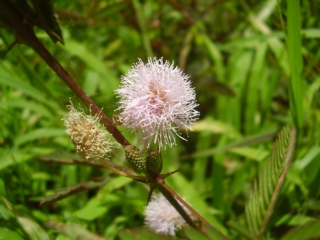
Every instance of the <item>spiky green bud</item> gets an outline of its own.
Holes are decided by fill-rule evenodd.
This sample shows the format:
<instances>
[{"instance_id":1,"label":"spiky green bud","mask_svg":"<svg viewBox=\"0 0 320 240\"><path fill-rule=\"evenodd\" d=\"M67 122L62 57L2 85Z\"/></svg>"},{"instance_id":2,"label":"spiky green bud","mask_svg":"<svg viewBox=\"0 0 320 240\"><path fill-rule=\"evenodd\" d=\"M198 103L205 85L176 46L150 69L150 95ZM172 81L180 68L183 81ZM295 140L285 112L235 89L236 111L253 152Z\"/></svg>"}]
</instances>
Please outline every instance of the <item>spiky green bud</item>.
<instances>
[{"instance_id":1,"label":"spiky green bud","mask_svg":"<svg viewBox=\"0 0 320 240\"><path fill-rule=\"evenodd\" d=\"M137 147L130 145L125 148L125 154L129 167L135 171L135 172L140 173L146 170L146 159L145 157L140 151Z\"/></svg>"},{"instance_id":2,"label":"spiky green bud","mask_svg":"<svg viewBox=\"0 0 320 240\"><path fill-rule=\"evenodd\" d=\"M162 168L162 160L160 152L159 152L155 150L151 150L151 149L147 152L146 161L146 165L147 169L155 173L159 174L161 172Z\"/></svg>"}]
</instances>

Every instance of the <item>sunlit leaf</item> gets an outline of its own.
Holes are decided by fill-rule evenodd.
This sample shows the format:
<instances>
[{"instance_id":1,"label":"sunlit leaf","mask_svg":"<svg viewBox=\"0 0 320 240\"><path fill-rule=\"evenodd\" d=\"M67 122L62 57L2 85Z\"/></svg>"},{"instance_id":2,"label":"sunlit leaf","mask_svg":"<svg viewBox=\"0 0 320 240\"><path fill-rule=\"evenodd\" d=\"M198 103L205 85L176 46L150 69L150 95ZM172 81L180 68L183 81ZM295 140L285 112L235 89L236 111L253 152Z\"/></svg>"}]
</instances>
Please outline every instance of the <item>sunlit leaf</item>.
<instances>
[{"instance_id":1,"label":"sunlit leaf","mask_svg":"<svg viewBox=\"0 0 320 240\"><path fill-rule=\"evenodd\" d=\"M21 236L21 235L17 233L17 231L9 229L4 227L0 227L0 239L5 239L24 240L25 238L25 236Z\"/></svg>"},{"instance_id":2,"label":"sunlit leaf","mask_svg":"<svg viewBox=\"0 0 320 240\"><path fill-rule=\"evenodd\" d=\"M191 228L184 228L183 230L186 236L190 239L204 240L208 240L209 238L199 231L195 229Z\"/></svg>"},{"instance_id":3,"label":"sunlit leaf","mask_svg":"<svg viewBox=\"0 0 320 240\"><path fill-rule=\"evenodd\" d=\"M50 240L49 236L48 235L42 227L35 221L25 214L15 208L9 201L4 198L3 199L3 200L7 208L12 211L13 214L19 223L30 239L35 240Z\"/></svg>"},{"instance_id":4,"label":"sunlit leaf","mask_svg":"<svg viewBox=\"0 0 320 240\"><path fill-rule=\"evenodd\" d=\"M81 239L100 240L106 240L106 238L104 238L87 230L85 227L78 224L65 223L61 223L54 220L48 220L44 223L47 228L55 229L54 230L61 234L63 234L71 238L72 239Z\"/></svg>"}]
</instances>

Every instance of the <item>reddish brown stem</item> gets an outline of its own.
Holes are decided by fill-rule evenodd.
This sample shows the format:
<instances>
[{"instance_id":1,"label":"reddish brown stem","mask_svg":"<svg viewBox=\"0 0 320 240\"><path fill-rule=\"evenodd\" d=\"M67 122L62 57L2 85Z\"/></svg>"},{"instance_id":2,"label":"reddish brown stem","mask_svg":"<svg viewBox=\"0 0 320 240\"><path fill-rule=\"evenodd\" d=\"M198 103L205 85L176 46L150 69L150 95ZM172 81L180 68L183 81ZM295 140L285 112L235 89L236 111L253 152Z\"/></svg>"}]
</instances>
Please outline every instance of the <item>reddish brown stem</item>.
<instances>
[{"instance_id":1,"label":"reddish brown stem","mask_svg":"<svg viewBox=\"0 0 320 240\"><path fill-rule=\"evenodd\" d=\"M28 23L27 19L22 15L18 13L10 3L5 1L1 1L0 3L1 15L2 13L1 19L6 27L15 31L16 33L16 42L25 44L33 48L52 69L75 94L92 113L101 116L100 121L105 127L122 146L130 145L129 143L116 127L101 110L73 79L67 72L51 54L44 46L35 35L32 25Z\"/></svg>"},{"instance_id":2,"label":"reddish brown stem","mask_svg":"<svg viewBox=\"0 0 320 240\"><path fill-rule=\"evenodd\" d=\"M71 77L67 72L51 54L39 40L35 35L32 25L27 22L28 20L14 9L10 2L4 1L0 1L1 17L1 24L8 28L15 31L16 35L16 43L22 43L27 45L34 49L40 56L75 94L84 104L89 109L91 109L92 113L100 116L100 121L105 127L122 146L126 147L130 144L115 126L101 110ZM190 217L184 210L177 201L176 198L204 223L214 228L206 221L193 209L178 196L169 186L164 183L160 184L148 174L146 174L148 178L162 193L177 210L190 226L200 230ZM144 177L137 176L135 180L145 181ZM228 239L217 230L216 230L224 239ZM116 172L116 169L111 169Z\"/></svg>"},{"instance_id":3,"label":"reddish brown stem","mask_svg":"<svg viewBox=\"0 0 320 240\"><path fill-rule=\"evenodd\" d=\"M173 190L164 182L162 185L168 192L182 204L195 216L202 222L202 224L206 225L210 227L218 234L222 237L222 238L227 240L228 238L224 235L218 230L215 228L207 221L195 210L187 203Z\"/></svg>"},{"instance_id":4,"label":"reddish brown stem","mask_svg":"<svg viewBox=\"0 0 320 240\"><path fill-rule=\"evenodd\" d=\"M154 178L153 175L152 177L148 171L144 171L145 175L147 176L151 183L155 185L156 187L171 204L179 213L188 224L192 227L196 229L201 230L195 223L187 213L177 201L174 196L178 195L175 193L173 194L170 192L163 186L164 182L162 178Z\"/></svg>"},{"instance_id":5,"label":"reddish brown stem","mask_svg":"<svg viewBox=\"0 0 320 240\"><path fill-rule=\"evenodd\" d=\"M84 104L86 107L92 111L92 113L100 116L100 121L105 127L121 145L125 147L125 146L130 145L129 143L116 127L93 101L72 78L66 71L58 62L48 51L34 35L34 39L32 41L32 47L44 60L56 73L64 82L75 94Z\"/></svg>"}]
</instances>

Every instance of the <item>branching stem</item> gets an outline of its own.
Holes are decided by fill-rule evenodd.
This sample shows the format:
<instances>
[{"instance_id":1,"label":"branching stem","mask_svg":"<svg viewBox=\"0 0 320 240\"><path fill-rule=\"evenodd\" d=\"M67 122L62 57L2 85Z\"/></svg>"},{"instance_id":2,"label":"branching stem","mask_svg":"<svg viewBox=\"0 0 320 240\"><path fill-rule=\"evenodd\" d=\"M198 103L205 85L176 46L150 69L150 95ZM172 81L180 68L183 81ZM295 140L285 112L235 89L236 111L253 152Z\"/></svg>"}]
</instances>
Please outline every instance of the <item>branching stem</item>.
<instances>
[{"instance_id":1,"label":"branching stem","mask_svg":"<svg viewBox=\"0 0 320 240\"><path fill-rule=\"evenodd\" d=\"M33 49L50 67L63 81L74 93L83 103L87 108L91 110L94 115L100 116L100 121L114 138L124 147L130 144L117 128L93 101L82 89L68 73L51 54L36 36L33 29L32 25L27 23L24 16L20 14L6 1L1 1L0 4L1 13L5 15L1 19L5 19L6 26L11 29L15 31L16 35L15 43L22 43L27 45Z\"/></svg>"},{"instance_id":2,"label":"branching stem","mask_svg":"<svg viewBox=\"0 0 320 240\"><path fill-rule=\"evenodd\" d=\"M182 204L195 216L201 221L201 223L210 227L216 231L223 239L228 239L227 237L223 235L220 231L215 228L206 220L194 209L186 202L173 190L165 183L163 183L163 187L173 196Z\"/></svg>"},{"instance_id":3,"label":"branching stem","mask_svg":"<svg viewBox=\"0 0 320 240\"><path fill-rule=\"evenodd\" d=\"M74 93L93 114L98 115L100 121L108 131L124 148L130 144L117 128L93 101L82 89L46 48L39 40L34 33L33 27L27 20L24 15L16 11L16 10L8 1L0 1L1 19L6 27L16 32L16 38L14 45L18 43L22 43L32 48L62 80ZM201 222L212 227L209 223L176 194L169 186L165 184L161 175L155 178L151 176L148 172L145 173L147 177L137 176L126 173L118 169L103 161L100 161L101 165L122 176L128 177L141 182L150 182L154 184L180 214L190 226L203 232L196 224L177 201L177 199L185 206L196 216L198 217ZM217 230L216 230L224 239L228 239Z\"/></svg>"}]
</instances>

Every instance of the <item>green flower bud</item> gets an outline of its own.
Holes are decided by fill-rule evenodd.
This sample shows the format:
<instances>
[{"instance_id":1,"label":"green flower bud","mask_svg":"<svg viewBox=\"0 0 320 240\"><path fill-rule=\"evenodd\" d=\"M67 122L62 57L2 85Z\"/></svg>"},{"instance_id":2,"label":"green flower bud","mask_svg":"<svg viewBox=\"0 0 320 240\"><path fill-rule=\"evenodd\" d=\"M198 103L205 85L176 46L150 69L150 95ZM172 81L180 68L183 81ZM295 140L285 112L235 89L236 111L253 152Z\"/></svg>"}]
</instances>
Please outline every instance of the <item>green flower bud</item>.
<instances>
[{"instance_id":1,"label":"green flower bud","mask_svg":"<svg viewBox=\"0 0 320 240\"><path fill-rule=\"evenodd\" d=\"M125 154L129 167L135 171L135 172L140 173L146 170L146 158L145 158L137 147L130 145L125 148Z\"/></svg>"},{"instance_id":2,"label":"green flower bud","mask_svg":"<svg viewBox=\"0 0 320 240\"><path fill-rule=\"evenodd\" d=\"M161 155L159 151L153 150L150 149L147 153L146 160L146 164L147 170L151 171L158 174L161 172L162 168L162 160Z\"/></svg>"}]
</instances>

